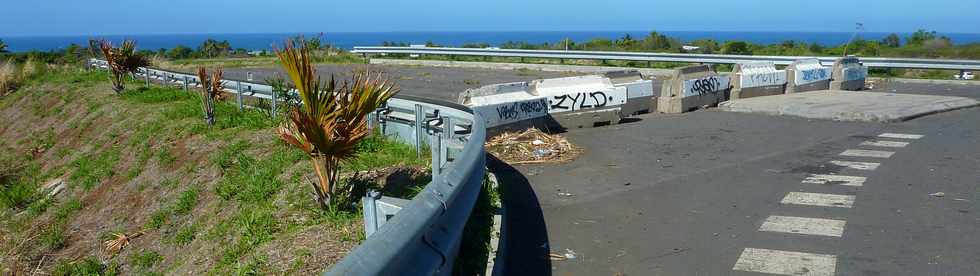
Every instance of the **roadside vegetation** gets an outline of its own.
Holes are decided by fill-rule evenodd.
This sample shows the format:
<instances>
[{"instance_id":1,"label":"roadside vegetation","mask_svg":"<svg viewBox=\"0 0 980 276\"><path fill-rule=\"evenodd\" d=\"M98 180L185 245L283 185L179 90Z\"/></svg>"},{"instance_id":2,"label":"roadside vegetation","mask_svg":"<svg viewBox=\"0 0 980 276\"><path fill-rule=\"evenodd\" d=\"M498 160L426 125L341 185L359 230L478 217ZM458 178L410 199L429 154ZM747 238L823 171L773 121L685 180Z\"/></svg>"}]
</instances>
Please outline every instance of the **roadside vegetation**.
<instances>
[{"instance_id":1,"label":"roadside vegetation","mask_svg":"<svg viewBox=\"0 0 980 276\"><path fill-rule=\"evenodd\" d=\"M428 182L427 157L417 158L413 148L370 133L355 142L345 166L337 167L335 186L356 188L334 194L339 204L323 210L313 198L316 174L306 161L310 155L279 140L276 130L288 116L257 108L239 110L235 104L219 100L212 102L213 124L203 119L202 94L171 86L145 86L124 73L118 94L108 72L83 70L78 62L90 55L79 49L59 55L40 55L4 60L0 68L12 68L2 80L13 80L0 98L0 274L109 275L146 275L191 274L197 275L314 274L330 266L363 239L363 228L357 203L365 188L379 189L393 196L410 197L410 192L390 192L389 185L414 187ZM261 101L249 100L248 105L261 107Z\"/></svg>"},{"instance_id":2,"label":"roadside vegetation","mask_svg":"<svg viewBox=\"0 0 980 276\"><path fill-rule=\"evenodd\" d=\"M706 39L683 41L654 31L642 38L635 38L628 34L618 38L596 38L586 41L565 40L549 43L534 44L520 41L512 41L495 46L508 49L556 50L618 51L643 52L690 53L748 55L803 56L833 56L854 55L865 57L894 57L956 59L980 59L980 43L956 45L952 40L933 31L919 30L904 38L896 34L892 34L879 41L861 39L859 35L851 43L831 46L787 40L780 43L766 45L737 40L721 41ZM665 62L613 61L496 57L477 57L426 55L421 59L552 64L563 64L652 68L676 68L689 64ZM908 69L872 69L872 76L950 79L959 71ZM484 48L494 46L487 43L469 43L459 46L466 48ZM405 42L384 42L382 46L409 46ZM408 55L389 54L385 58L408 58ZM723 65L715 69L722 71L732 70L730 65ZM430 42L426 46L435 47L440 46ZM686 51L684 46L696 47Z\"/></svg>"}]
</instances>

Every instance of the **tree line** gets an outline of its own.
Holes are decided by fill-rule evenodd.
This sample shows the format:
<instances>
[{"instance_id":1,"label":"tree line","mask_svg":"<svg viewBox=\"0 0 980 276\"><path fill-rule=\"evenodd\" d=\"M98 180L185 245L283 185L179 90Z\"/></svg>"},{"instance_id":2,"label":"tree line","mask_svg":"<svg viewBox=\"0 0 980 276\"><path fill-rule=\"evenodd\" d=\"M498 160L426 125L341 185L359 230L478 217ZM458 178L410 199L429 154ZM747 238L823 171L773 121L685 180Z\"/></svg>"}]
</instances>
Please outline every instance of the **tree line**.
<instances>
[{"instance_id":1,"label":"tree line","mask_svg":"<svg viewBox=\"0 0 980 276\"><path fill-rule=\"evenodd\" d=\"M628 33L617 39L597 38L585 41L573 41L567 38L557 42L547 42L538 44L521 41L508 41L496 46L507 49L550 50L624 51L648 52L689 53L749 55L836 56L846 55L895 57L980 59L980 42L962 45L955 45L950 37L938 35L936 31L927 31L921 29L903 38L893 33L880 40L868 40L858 37L849 43L833 46L790 40L772 44L760 44L742 40L717 41L712 39L700 39L685 42L655 31L641 38L636 38ZM490 43L467 43L459 46L466 48L482 48L491 47ZM393 42L384 42L382 46L407 46L407 43ZM426 42L427 46L438 46L431 42Z\"/></svg>"}]
</instances>

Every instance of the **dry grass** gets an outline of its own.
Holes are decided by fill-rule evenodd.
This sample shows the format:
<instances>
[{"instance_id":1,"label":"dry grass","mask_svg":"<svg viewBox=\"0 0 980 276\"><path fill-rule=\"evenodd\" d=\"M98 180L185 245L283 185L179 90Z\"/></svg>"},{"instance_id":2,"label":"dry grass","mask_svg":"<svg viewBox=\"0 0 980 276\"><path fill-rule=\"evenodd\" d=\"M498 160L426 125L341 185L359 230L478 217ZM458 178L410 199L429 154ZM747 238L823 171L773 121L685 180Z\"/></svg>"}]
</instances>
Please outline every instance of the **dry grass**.
<instances>
[{"instance_id":1,"label":"dry grass","mask_svg":"<svg viewBox=\"0 0 980 276\"><path fill-rule=\"evenodd\" d=\"M0 64L0 96L6 95L9 91L13 91L16 87L16 85L18 78L18 73L17 66L11 61L7 61Z\"/></svg>"},{"instance_id":2,"label":"dry grass","mask_svg":"<svg viewBox=\"0 0 980 276\"><path fill-rule=\"evenodd\" d=\"M512 164L564 163L572 161L584 151L582 149L572 144L563 136L556 134L548 134L536 128L531 128L520 132L510 132L501 134L489 140L485 146L486 150L506 162Z\"/></svg>"}]
</instances>

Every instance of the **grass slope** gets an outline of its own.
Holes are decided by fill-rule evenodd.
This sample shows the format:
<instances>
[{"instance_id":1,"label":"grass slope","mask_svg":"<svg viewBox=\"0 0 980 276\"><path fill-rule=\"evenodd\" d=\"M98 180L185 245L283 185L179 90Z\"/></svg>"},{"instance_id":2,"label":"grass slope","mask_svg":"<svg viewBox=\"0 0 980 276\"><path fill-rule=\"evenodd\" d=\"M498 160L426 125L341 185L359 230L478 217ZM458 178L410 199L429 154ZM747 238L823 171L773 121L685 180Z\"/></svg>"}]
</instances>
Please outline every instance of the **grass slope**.
<instances>
[{"instance_id":1,"label":"grass slope","mask_svg":"<svg viewBox=\"0 0 980 276\"><path fill-rule=\"evenodd\" d=\"M197 94L166 87L145 87L132 81L120 96L110 92L106 73L55 67L30 79L16 91L0 99L0 274L29 274L35 271L57 275L172 274L315 274L335 262L364 238L355 196L347 208L333 212L319 211L313 203L309 181L312 171L303 153L280 142L273 128L281 123L262 110L239 111L231 102L217 105L217 122L212 128L203 123ZM376 137L362 144L362 154L347 167L348 175L354 171L396 166L412 172L406 180L415 184L427 182L426 157L416 159L413 148ZM141 233L116 255L105 253L103 243L119 235ZM53 197L42 187L53 179L63 179L66 189ZM350 180L379 188L389 181L384 176Z\"/></svg>"}]
</instances>

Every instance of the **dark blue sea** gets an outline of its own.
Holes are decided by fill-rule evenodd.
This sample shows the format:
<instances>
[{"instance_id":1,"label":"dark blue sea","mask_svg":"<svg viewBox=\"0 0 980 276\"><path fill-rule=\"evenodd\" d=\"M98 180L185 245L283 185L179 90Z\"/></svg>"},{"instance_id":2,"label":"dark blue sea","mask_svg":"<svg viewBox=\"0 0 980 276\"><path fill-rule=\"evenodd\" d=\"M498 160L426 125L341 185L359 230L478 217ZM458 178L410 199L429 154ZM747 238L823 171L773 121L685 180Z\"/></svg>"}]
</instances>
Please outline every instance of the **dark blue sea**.
<instances>
[{"instance_id":1,"label":"dark blue sea","mask_svg":"<svg viewBox=\"0 0 980 276\"><path fill-rule=\"evenodd\" d=\"M524 41L536 44L547 42L558 42L567 37L575 41L585 41L595 38L617 39L628 33L635 39L640 39L649 33L645 31L579 31L569 32L547 31L545 32L368 32L324 33L324 41L336 47L350 49L355 46L379 46L383 41L401 42L412 44L423 44L428 41L445 46L459 46L466 43L486 43L497 45L509 41ZM243 48L251 50L271 49L272 44L281 43L287 38L298 33L264 33L262 34L205 34L135 35L81 36L40 36L0 37L8 45L10 51L19 52L36 50L47 51L66 47L72 43L86 45L89 38L104 38L116 41L124 39L135 39L141 49L171 48L177 45L182 45L195 48L207 39L228 40L233 48ZM790 40L809 43L816 43L826 46L836 46L847 42L854 33L822 32L715 32L693 31L667 31L661 33L686 41L701 39L713 39L717 41L744 40L760 44L770 44ZM955 44L980 43L980 34L954 33L940 33L951 38ZM879 40L890 33L860 33L859 37L870 40ZM316 36L316 33L304 33L308 37ZM909 33L898 33L903 39Z\"/></svg>"}]
</instances>

